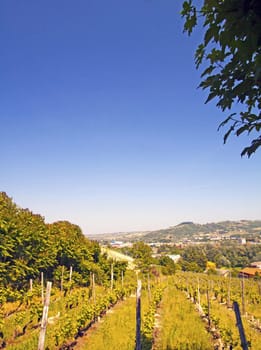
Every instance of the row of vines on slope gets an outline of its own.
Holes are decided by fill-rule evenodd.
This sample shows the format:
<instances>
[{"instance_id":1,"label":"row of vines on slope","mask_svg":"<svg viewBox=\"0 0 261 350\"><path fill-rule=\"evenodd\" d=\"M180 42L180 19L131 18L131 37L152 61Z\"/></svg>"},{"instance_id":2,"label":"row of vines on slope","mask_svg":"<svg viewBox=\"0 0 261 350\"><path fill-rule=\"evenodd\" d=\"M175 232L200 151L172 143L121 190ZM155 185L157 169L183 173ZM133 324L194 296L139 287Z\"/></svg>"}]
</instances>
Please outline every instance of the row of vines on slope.
<instances>
[{"instance_id":1,"label":"row of vines on slope","mask_svg":"<svg viewBox=\"0 0 261 350\"><path fill-rule=\"evenodd\" d=\"M92 288L79 288L73 289L66 296L57 289L53 288L51 298L46 339L46 346L52 349L61 347L68 342L73 342L76 338L81 336L84 331L118 301L128 296L134 289L132 282L123 287L119 284L112 289L100 286L96 286L94 295ZM32 293L31 297L29 302L22 304L11 314L7 313L2 315L2 348L7 346L11 349L35 349L37 346L39 334L41 316L43 307L41 297L37 294ZM13 308L17 307L14 304Z\"/></svg>"},{"instance_id":2,"label":"row of vines on slope","mask_svg":"<svg viewBox=\"0 0 261 350\"><path fill-rule=\"evenodd\" d=\"M261 335L260 331L257 327L253 327L253 319L260 315L260 298L258 282L253 280L243 281L244 285L243 289L241 288L242 284L242 280L235 278L235 279L207 276L203 274L196 274L187 273L183 274L178 274L175 278L174 282L176 287L179 291L185 292L187 299L195 303L202 318L208 324L207 328L213 335L213 336L222 340L222 347L229 349L241 349L241 342L238 330L236 326L236 320L232 305L233 301L237 301L242 311L243 301L245 310L250 310L254 311L255 316L251 316L245 311L242 316L245 332L249 347L255 349L261 349L260 340L261 342ZM248 322L251 318L252 322Z\"/></svg>"}]
</instances>

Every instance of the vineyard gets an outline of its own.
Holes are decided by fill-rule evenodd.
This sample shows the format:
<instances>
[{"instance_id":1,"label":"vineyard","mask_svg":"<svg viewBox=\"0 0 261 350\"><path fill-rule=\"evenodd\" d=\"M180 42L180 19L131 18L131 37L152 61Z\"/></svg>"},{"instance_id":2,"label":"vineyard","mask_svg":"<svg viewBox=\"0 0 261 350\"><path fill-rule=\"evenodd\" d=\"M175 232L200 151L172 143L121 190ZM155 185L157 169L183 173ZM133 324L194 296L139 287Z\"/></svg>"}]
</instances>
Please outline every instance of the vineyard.
<instances>
[{"instance_id":1,"label":"vineyard","mask_svg":"<svg viewBox=\"0 0 261 350\"><path fill-rule=\"evenodd\" d=\"M172 276L164 277L154 276L143 278L142 282L141 303L141 328L140 332L141 349L146 350L207 349L241 349L241 342L232 303L236 301L240 307L242 320L248 349L261 350L261 326L259 322L261 315L261 287L259 281L237 279L239 278L209 276L205 274L180 272ZM81 349L114 349L131 350L135 349L136 327L136 277L134 272L129 271L123 281L114 282L112 286L91 285L87 287L70 288L66 293L57 288L52 288L45 341L45 348L50 350ZM43 305L41 286L36 285L25 294L23 299L12 302L1 302L1 316L0 331L1 339L0 348L13 350L32 349L37 349L42 317Z\"/></svg>"},{"instance_id":2,"label":"vineyard","mask_svg":"<svg viewBox=\"0 0 261 350\"><path fill-rule=\"evenodd\" d=\"M135 242L129 252L131 256L126 259L121 253L106 249L102 251L99 243L86 238L78 226L66 221L60 221L50 224L45 223L44 218L18 206L4 193L0 191L0 349L27 350L113 349L148 350L195 350L250 349L261 350L261 283L258 275L248 280L232 276L224 277L199 272L180 272L187 265L200 266L202 271L206 268L207 258L203 250L192 248L183 253L183 263L178 268L171 258L165 255L158 260L152 259L151 247L142 242ZM256 256L257 251L251 251L252 257Z\"/></svg>"},{"instance_id":3,"label":"vineyard","mask_svg":"<svg viewBox=\"0 0 261 350\"><path fill-rule=\"evenodd\" d=\"M92 286L88 288L76 288L71 290L66 294L55 288L52 292L48 317L48 322L45 343L46 348L51 349L61 349L72 348L76 343L76 339L81 336L112 307L118 302L129 296L134 289L133 285L123 286L116 286L112 289L99 286ZM43 306L39 288L25 294L24 300L11 303L3 303L1 309L1 328L2 344L0 348L17 349L37 349Z\"/></svg>"}]
</instances>

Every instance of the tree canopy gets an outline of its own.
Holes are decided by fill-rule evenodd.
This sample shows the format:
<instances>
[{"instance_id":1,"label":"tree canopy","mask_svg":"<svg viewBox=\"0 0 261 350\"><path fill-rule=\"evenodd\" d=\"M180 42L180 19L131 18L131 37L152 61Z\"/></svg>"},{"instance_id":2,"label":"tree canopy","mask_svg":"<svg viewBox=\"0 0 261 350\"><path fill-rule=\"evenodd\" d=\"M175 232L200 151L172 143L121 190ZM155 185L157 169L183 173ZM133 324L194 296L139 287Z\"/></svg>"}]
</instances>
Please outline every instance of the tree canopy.
<instances>
[{"instance_id":1,"label":"tree canopy","mask_svg":"<svg viewBox=\"0 0 261 350\"><path fill-rule=\"evenodd\" d=\"M197 246L188 246L182 249L181 253L182 259L178 263L184 271L190 271L201 272L208 268L209 268L209 261L215 264L217 268L225 267L228 268L242 268L249 265L252 262L260 260L261 253L261 249L260 245L251 244L247 245L239 245L235 243L224 242L223 244L209 244Z\"/></svg>"},{"instance_id":2,"label":"tree canopy","mask_svg":"<svg viewBox=\"0 0 261 350\"><path fill-rule=\"evenodd\" d=\"M95 273L97 282L107 283L110 278L110 267L112 262L102 255L99 244L86 238L82 232L80 227L67 221L60 221L50 224L46 224L43 217L28 210L18 207L5 192L0 192L0 289L11 290L21 290L27 288L29 279L39 279L41 271L45 277L52 280L58 285L62 274L69 279L69 272L71 265L73 268L73 282L85 285L89 282L91 272ZM120 278L121 272L126 270L126 264L114 262L115 274L115 279Z\"/></svg>"},{"instance_id":3,"label":"tree canopy","mask_svg":"<svg viewBox=\"0 0 261 350\"><path fill-rule=\"evenodd\" d=\"M132 255L135 260L134 260L136 265L141 272L148 272L151 264L153 263L152 252L152 250L150 246L145 243L141 241L140 241L133 243L132 251Z\"/></svg>"},{"instance_id":4,"label":"tree canopy","mask_svg":"<svg viewBox=\"0 0 261 350\"><path fill-rule=\"evenodd\" d=\"M213 99L217 101L216 105L223 111L230 112L219 127L227 127L224 137L224 144L232 133L237 136L248 134L251 142L243 149L241 155L251 156L261 145L261 48L261 0L204 0L202 6L195 5L193 0L183 1L182 16L185 20L184 31L190 35L199 22L203 24L205 30L203 42L199 45L195 53L195 62L197 69L201 65L205 66L201 76L202 80L199 87L209 90L206 104Z\"/></svg>"}]
</instances>

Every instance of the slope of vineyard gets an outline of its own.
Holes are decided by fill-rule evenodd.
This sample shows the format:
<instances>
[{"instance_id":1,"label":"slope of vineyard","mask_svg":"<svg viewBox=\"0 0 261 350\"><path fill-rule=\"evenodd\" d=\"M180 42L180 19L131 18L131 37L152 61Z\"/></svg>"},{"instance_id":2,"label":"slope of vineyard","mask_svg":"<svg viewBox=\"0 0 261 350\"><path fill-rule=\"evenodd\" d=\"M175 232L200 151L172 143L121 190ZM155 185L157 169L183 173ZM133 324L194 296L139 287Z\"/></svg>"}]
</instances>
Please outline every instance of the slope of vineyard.
<instances>
[{"instance_id":1,"label":"slope of vineyard","mask_svg":"<svg viewBox=\"0 0 261 350\"><path fill-rule=\"evenodd\" d=\"M83 338L75 348L75 350L85 350L89 349L96 350L104 349L109 350L115 350L115 348L123 350L135 350L136 322L136 299L134 294L132 296L123 301L104 317L87 335L87 336ZM141 317L142 321L141 328L141 346L143 350L151 350L153 339L154 317L157 307L161 299L162 293L162 288L153 282L151 289L147 289L148 286L144 285L141 295Z\"/></svg>"},{"instance_id":2,"label":"slope of vineyard","mask_svg":"<svg viewBox=\"0 0 261 350\"><path fill-rule=\"evenodd\" d=\"M188 273L180 272L175 275L167 278L151 278L150 283L147 276L143 276L143 284L141 306L141 336L143 350L182 350L213 349L220 344L226 349L241 350L239 333L237 328L235 315L231 306L233 301L237 301L240 306L246 337L251 349L261 350L261 334L259 326L260 309L261 301L259 282L254 280L243 281L237 278L227 278L195 273ZM136 298L128 296L136 290L133 272L132 276L122 289L120 281L114 284L112 288L100 286L94 288L72 288L66 295L54 287L51 299L45 344L46 348L54 350L69 349L83 350L88 349L109 349L133 350L135 346L135 329ZM37 348L42 310L42 300L36 288L34 292L28 292L26 298L22 302L4 303L2 307L2 329L5 344L1 347L13 350L32 350ZM161 295L163 295L160 305Z\"/></svg>"},{"instance_id":3,"label":"slope of vineyard","mask_svg":"<svg viewBox=\"0 0 261 350\"><path fill-rule=\"evenodd\" d=\"M236 318L231 305L234 301L239 304L242 316L242 320L246 338L252 349L261 350L261 336L258 315L260 315L261 295L258 281L252 280L245 281L237 278L228 278L213 276L208 276L204 274L186 273L180 273L175 276L173 280L176 287L179 291L184 293L191 302L200 310L200 314L209 324L208 329L215 337L219 337L224 347L230 349L237 350L241 349L241 342L238 330L236 326ZM250 309L254 313L250 315Z\"/></svg>"},{"instance_id":4,"label":"slope of vineyard","mask_svg":"<svg viewBox=\"0 0 261 350\"><path fill-rule=\"evenodd\" d=\"M51 299L45 345L50 349L59 349L65 344L73 343L92 323L124 297L128 296L132 290L131 285L124 288L115 288L112 290L101 287L96 287L95 292L87 288L77 288L73 290L66 297L57 290L53 292ZM22 304L19 310L9 316L4 317L2 330L4 335L5 343L8 349L17 350L24 350L22 349L32 350L37 348L40 328L40 319L43 306L40 298L32 297L28 304Z\"/></svg>"}]
</instances>

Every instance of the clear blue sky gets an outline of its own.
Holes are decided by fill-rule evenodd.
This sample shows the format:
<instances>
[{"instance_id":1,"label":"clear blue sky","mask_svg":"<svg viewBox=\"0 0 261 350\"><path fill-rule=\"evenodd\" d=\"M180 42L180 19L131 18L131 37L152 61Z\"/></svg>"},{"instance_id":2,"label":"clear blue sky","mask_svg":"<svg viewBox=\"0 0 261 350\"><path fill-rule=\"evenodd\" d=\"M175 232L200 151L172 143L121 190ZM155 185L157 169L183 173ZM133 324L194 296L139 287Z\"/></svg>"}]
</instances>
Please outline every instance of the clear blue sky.
<instances>
[{"instance_id":1,"label":"clear blue sky","mask_svg":"<svg viewBox=\"0 0 261 350\"><path fill-rule=\"evenodd\" d=\"M215 104L203 105L207 94L197 89L200 79L200 72L196 71L193 60L194 51L202 36L200 29L189 39L182 31L182 21L179 14L182 1L170 0L25 0L0 0L0 110L1 134L0 141L1 159L0 186L19 205L45 217L46 221L68 220L80 226L85 234L154 229L171 226L187 219L200 223L230 219L261 219L261 151L249 159L240 157L240 153L247 140L231 138L224 147L221 132L217 132L218 125L226 116L216 109Z\"/></svg>"}]
</instances>

